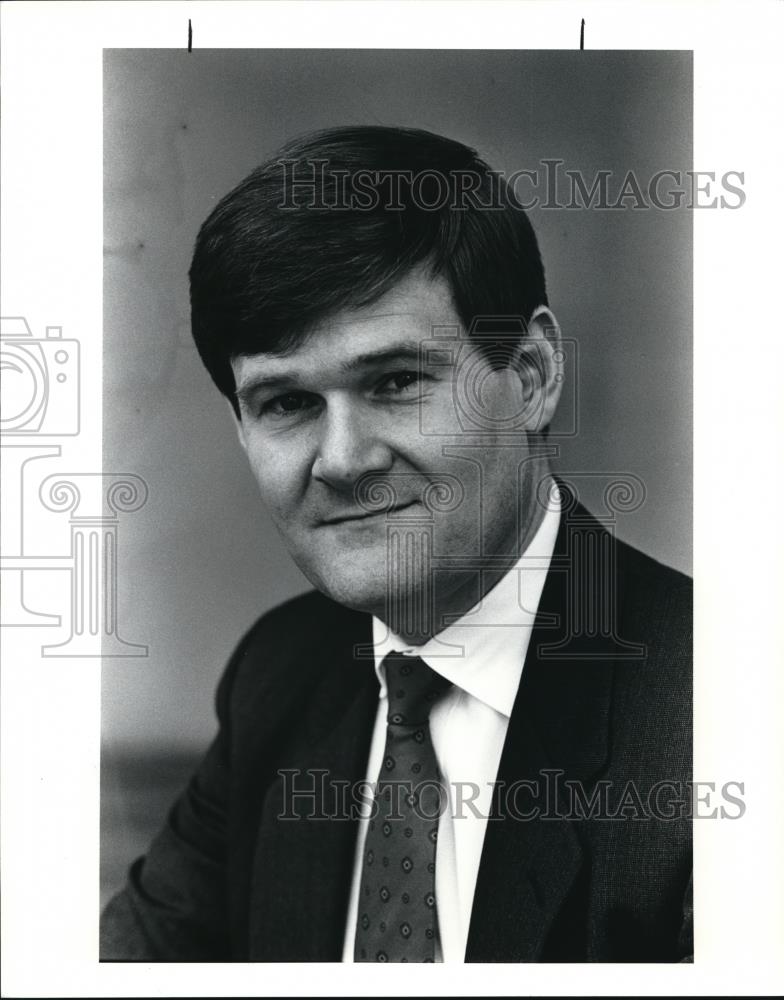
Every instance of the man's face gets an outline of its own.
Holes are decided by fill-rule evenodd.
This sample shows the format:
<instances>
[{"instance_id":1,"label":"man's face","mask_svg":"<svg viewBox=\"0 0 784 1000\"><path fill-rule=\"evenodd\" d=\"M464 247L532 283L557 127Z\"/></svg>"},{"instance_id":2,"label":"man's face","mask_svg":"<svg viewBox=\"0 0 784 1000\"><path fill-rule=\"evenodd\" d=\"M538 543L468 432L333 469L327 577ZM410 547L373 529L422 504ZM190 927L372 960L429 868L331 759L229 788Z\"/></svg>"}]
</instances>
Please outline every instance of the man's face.
<instances>
[{"instance_id":1,"label":"man's face","mask_svg":"<svg viewBox=\"0 0 784 1000\"><path fill-rule=\"evenodd\" d=\"M444 364L444 352L435 352L433 366L420 359L420 344L432 338L434 327L460 326L447 282L419 271L413 272L370 307L342 312L318 325L296 349L285 355L260 354L236 358L233 365L241 412L240 437L268 509L297 565L315 586L340 603L387 618L390 565L409 592L421 587L420 570L430 555L443 567L443 556L470 562L479 555L517 555L520 539L519 469L526 458L526 434L508 436L509 416L526 410L526 384L514 366L493 371L474 346L461 339L461 364ZM465 372L472 383L466 390L479 400L486 416L481 435L465 433L454 400ZM436 587L443 593L471 586L476 574L455 565L437 572Z\"/></svg>"}]
</instances>

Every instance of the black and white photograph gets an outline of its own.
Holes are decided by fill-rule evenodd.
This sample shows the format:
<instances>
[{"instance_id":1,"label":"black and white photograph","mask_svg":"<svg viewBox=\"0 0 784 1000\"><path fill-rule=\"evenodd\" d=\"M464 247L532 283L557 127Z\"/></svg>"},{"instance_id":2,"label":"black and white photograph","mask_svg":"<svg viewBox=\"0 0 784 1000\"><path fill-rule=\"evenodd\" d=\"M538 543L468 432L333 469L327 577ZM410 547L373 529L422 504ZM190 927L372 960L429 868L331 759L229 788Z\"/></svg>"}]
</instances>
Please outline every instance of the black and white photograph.
<instances>
[{"instance_id":1,"label":"black and white photograph","mask_svg":"<svg viewBox=\"0 0 784 1000\"><path fill-rule=\"evenodd\" d=\"M703 992L739 923L737 963L758 947L765 984L782 970L771 948L782 914L742 919L743 867L780 875L781 859L768 856L781 818L761 787L776 770L774 651L750 625L774 614L776 592L753 567L759 500L767 487L754 427L771 432L761 385L773 374L757 362L741 328L744 288L705 275L735 231L739 256L760 153L706 156L699 52L660 29L653 43L599 45L588 7L562 44L529 45L503 30L503 12L525 13L524 4L492 4L473 45L433 30L450 11L464 38L478 4L303 3L250 4L272 33L222 41L215 4L150 4L182 44L164 44L137 21L123 40L107 29L83 79L96 155L85 165L94 201L56 196L97 290L78 327L57 297L68 284L78 296L80 258L57 238L43 264L57 275L40 304L3 297L3 640L38 667L36 683L5 673L6 742L33 744L17 711L27 683L40 693L37 725L71 750L58 771L90 786L90 806L80 810L63 777L9 795L52 821L49 860L9 887L12 903L58 879L57 897L78 905L71 927L47 917L76 964L61 995L268 994L292 992L274 970L292 968L311 994L417 992L413 979L382 980L364 964L446 966L430 992L559 992L548 967L567 969L567 992ZM5 843L34 859L33 841L12 832ZM71 812L84 859L65 848ZM41 748L24 760L31 775L48 759ZM10 281L34 258L24 242ZM80 722L65 707L78 697L86 711ZM399 17L384 35L381 10ZM104 16L130 5L95 4Z\"/></svg>"},{"instance_id":2,"label":"black and white photograph","mask_svg":"<svg viewBox=\"0 0 784 1000\"><path fill-rule=\"evenodd\" d=\"M135 672L118 656L104 672L104 857L132 867L104 909L102 958L147 961L690 961L691 927L691 314L691 53L311 51L167 53L124 50L105 52L104 458L113 467L130 453L150 495L122 552L144 589L118 617L131 638L146 627L151 650ZM173 764L208 727L196 727L218 677L218 732L182 790ZM117 852L148 816L162 827L138 859ZM743 198L728 177L721 198Z\"/></svg>"}]
</instances>

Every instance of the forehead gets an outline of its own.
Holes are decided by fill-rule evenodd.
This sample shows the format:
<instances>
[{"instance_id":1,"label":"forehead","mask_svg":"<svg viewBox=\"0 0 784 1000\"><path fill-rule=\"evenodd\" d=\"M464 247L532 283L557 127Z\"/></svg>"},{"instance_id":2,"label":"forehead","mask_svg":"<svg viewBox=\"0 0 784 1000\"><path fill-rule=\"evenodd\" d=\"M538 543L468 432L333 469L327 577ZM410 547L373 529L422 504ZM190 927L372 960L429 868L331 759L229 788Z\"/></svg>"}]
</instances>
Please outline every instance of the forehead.
<instances>
[{"instance_id":1,"label":"forehead","mask_svg":"<svg viewBox=\"0 0 784 1000\"><path fill-rule=\"evenodd\" d=\"M418 343L433 336L434 327L460 325L448 283L443 277L433 277L418 271L407 276L371 305L339 312L316 324L297 346L284 354L262 353L235 358L232 363L238 388L249 378L258 374L273 376L295 372L303 376L319 374L338 368L344 369L354 361L375 351L383 351Z\"/></svg>"}]
</instances>

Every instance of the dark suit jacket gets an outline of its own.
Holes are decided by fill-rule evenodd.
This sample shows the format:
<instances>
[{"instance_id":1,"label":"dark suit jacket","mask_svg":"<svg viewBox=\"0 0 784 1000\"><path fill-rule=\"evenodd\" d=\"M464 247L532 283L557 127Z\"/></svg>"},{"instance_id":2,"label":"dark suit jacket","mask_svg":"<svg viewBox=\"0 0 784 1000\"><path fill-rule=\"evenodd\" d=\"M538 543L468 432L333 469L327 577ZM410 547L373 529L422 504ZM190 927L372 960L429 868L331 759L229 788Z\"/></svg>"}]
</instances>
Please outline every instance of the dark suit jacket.
<instances>
[{"instance_id":1,"label":"dark suit jacket","mask_svg":"<svg viewBox=\"0 0 784 1000\"><path fill-rule=\"evenodd\" d=\"M691 778L691 581L616 540L577 503L563 513L555 553L545 585L501 759L493 814L488 823L468 934L467 962L623 961L664 962L691 960L691 819L683 808ZM363 780L379 693L371 659L359 657L356 647L371 644L370 617L346 609L312 592L266 613L243 639L229 663L217 692L218 735L146 856L132 864L127 885L108 905L102 919L101 959L157 961L340 961L357 831L357 820L325 818L340 813L339 782ZM297 788L314 787L314 796L294 802L294 820L283 771L309 771L296 779ZM514 784L517 797L502 794Z\"/></svg>"}]
</instances>

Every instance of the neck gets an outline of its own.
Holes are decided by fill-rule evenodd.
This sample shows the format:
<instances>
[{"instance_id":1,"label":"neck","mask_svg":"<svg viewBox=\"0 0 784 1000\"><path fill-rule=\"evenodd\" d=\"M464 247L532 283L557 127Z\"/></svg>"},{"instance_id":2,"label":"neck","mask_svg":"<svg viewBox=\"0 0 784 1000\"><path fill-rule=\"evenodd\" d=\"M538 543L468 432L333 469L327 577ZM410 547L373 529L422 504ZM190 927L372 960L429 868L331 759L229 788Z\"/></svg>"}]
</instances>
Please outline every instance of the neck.
<instances>
[{"instance_id":1,"label":"neck","mask_svg":"<svg viewBox=\"0 0 784 1000\"><path fill-rule=\"evenodd\" d=\"M393 600L387 614L379 616L391 630L409 645L418 647L440 633L452 622L466 613L484 598L516 563L527 548L542 524L546 511L536 492L536 486L550 475L549 463L544 459L532 462L524 485L525 509L501 544L485 550L493 552L492 565L484 567L479 562L474 572L463 572L447 586L435 586L436 573L424 573L424 587L402 593L398 601ZM544 485L541 494L546 495Z\"/></svg>"}]
</instances>

